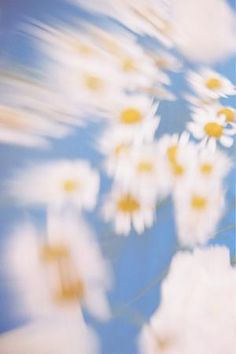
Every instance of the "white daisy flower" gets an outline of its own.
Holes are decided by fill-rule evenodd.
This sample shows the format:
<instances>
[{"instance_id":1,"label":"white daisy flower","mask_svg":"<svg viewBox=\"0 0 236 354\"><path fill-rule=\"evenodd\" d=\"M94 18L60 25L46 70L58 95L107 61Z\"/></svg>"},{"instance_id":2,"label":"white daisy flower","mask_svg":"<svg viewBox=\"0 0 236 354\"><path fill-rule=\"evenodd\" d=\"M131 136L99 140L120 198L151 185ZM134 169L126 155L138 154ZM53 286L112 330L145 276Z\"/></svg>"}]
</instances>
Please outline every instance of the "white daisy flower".
<instances>
[{"instance_id":1,"label":"white daisy flower","mask_svg":"<svg viewBox=\"0 0 236 354\"><path fill-rule=\"evenodd\" d=\"M128 236L131 230L131 226L138 234L142 234L146 228L150 228L154 221L155 204L151 201L143 200L137 195L131 192L128 192L124 189L119 186L115 186L105 202L102 212L104 217L105 221L114 221L115 232L120 235Z\"/></svg>"},{"instance_id":2,"label":"white daisy flower","mask_svg":"<svg viewBox=\"0 0 236 354\"><path fill-rule=\"evenodd\" d=\"M24 354L28 353L41 354L99 354L99 347L98 340L93 330L86 325L83 319L78 316L78 313L66 317L60 318L55 318L45 321L40 321L15 329L9 331L0 335L0 354Z\"/></svg>"},{"instance_id":3,"label":"white daisy flower","mask_svg":"<svg viewBox=\"0 0 236 354\"><path fill-rule=\"evenodd\" d=\"M96 145L99 151L105 156L105 160L104 167L107 174L113 177L117 175L118 169L123 167L119 167L122 163L122 157L125 155L129 155L132 145L132 140L128 137L124 137L121 131L115 127L108 127L103 134L99 139Z\"/></svg>"},{"instance_id":4,"label":"white daisy flower","mask_svg":"<svg viewBox=\"0 0 236 354\"><path fill-rule=\"evenodd\" d=\"M32 28L33 34L39 38L39 44L42 48L42 52L46 58L43 62L43 67L44 77L50 77L49 86L55 89L64 101L68 102L69 107L74 111L77 109L77 115L83 116L87 113L97 113L108 105L121 90L123 90L124 83L118 72L112 59L104 50L96 45L94 39L83 31L73 28L60 26L56 27L44 26L40 24L41 28Z\"/></svg>"},{"instance_id":5,"label":"white daisy flower","mask_svg":"<svg viewBox=\"0 0 236 354\"><path fill-rule=\"evenodd\" d=\"M107 117L111 123L119 133L117 134L123 135L125 140L132 140L134 143L149 142L153 140L155 132L158 127L160 120L156 113L158 107L158 103L154 103L153 100L145 95L137 94L135 95L130 95L122 96L118 97L111 110L107 113Z\"/></svg>"},{"instance_id":6,"label":"white daisy flower","mask_svg":"<svg viewBox=\"0 0 236 354\"><path fill-rule=\"evenodd\" d=\"M1 88L1 106L11 108L17 110L29 118L29 122L34 122L36 130L38 124L39 133L54 138L60 138L70 134L72 129L67 125L73 123L75 119L72 115L72 107L70 107L64 97L58 95L58 92L48 82L43 82L43 80L33 79L27 75L22 75L17 72L16 73L6 71L0 73L1 79L0 90ZM78 122L78 117L76 121Z\"/></svg>"},{"instance_id":7,"label":"white daisy flower","mask_svg":"<svg viewBox=\"0 0 236 354\"><path fill-rule=\"evenodd\" d=\"M228 250L224 247L217 246L204 249L196 249L193 253L187 252L180 252L174 257L167 277L162 284L161 295L161 304L152 316L150 322L144 326L139 338L139 348L141 354L187 354L210 353L213 351L218 354L224 353L231 354L236 344L235 334L236 321L235 310L236 273L235 268L230 266L230 259ZM186 269L187 269L190 276L186 279ZM226 334L222 336L223 326Z\"/></svg>"},{"instance_id":8,"label":"white daisy flower","mask_svg":"<svg viewBox=\"0 0 236 354\"><path fill-rule=\"evenodd\" d=\"M96 171L92 168L86 160L75 160L73 161L63 160L57 161L48 161L50 162L38 166L28 167L9 182L9 194L16 198L20 203L32 205L42 205L51 206L49 205L64 206L69 204L81 209L91 210L95 207L97 196L99 189L99 177Z\"/></svg>"},{"instance_id":9,"label":"white daisy flower","mask_svg":"<svg viewBox=\"0 0 236 354\"><path fill-rule=\"evenodd\" d=\"M175 188L173 198L174 196L175 216L177 227L177 233L180 244L186 246L193 246L196 244L205 244L209 239L213 238L216 231L216 228L225 210L225 193L221 185L217 184L211 179L208 184L204 179L197 180L193 178L190 183L183 183Z\"/></svg>"},{"instance_id":10,"label":"white daisy flower","mask_svg":"<svg viewBox=\"0 0 236 354\"><path fill-rule=\"evenodd\" d=\"M120 157L117 166L115 177L116 181L124 187L128 192L130 189L143 200L153 201L153 203L157 203L157 200L163 199L170 192L171 180L165 172L165 165L163 165L162 160L157 152L156 144L152 143L129 147L128 153L120 155Z\"/></svg>"},{"instance_id":11,"label":"white daisy flower","mask_svg":"<svg viewBox=\"0 0 236 354\"><path fill-rule=\"evenodd\" d=\"M130 0L125 1L119 0L112 1L112 3L106 0L100 1L95 0L95 2L90 0L86 2L79 0L69 0L71 1L90 10L90 11L99 12L113 18L121 23L126 27L137 33L155 37L165 45L169 47L172 45L173 30L171 24L168 12L168 3L161 1L148 1L140 0L136 1Z\"/></svg>"},{"instance_id":12,"label":"white daisy flower","mask_svg":"<svg viewBox=\"0 0 236 354\"><path fill-rule=\"evenodd\" d=\"M197 95L204 98L215 99L221 97L225 97L235 95L236 91L234 86L229 79L226 78L222 75L216 72L209 69L203 69L197 72L190 71L187 75L187 80L191 86L193 90L197 93Z\"/></svg>"},{"instance_id":13,"label":"white daisy flower","mask_svg":"<svg viewBox=\"0 0 236 354\"><path fill-rule=\"evenodd\" d=\"M151 56L147 54L140 44L137 43L137 38L126 31L120 29L111 33L94 26L87 26L88 33L105 52L110 55L112 61L115 69L119 74L120 78L123 82L127 90L135 90L140 87L149 87L153 82L169 84L170 81L167 75L157 68L154 61Z\"/></svg>"},{"instance_id":14,"label":"white daisy flower","mask_svg":"<svg viewBox=\"0 0 236 354\"><path fill-rule=\"evenodd\" d=\"M136 32L140 34L147 35L156 38L166 46L171 47L172 46L173 30L172 24L170 19L170 15L168 12L168 3L161 1L155 1L149 0L148 2L143 0L134 1L132 0L127 2L127 5L122 7L119 3L115 3L116 7L115 10L118 14L118 19L127 27Z\"/></svg>"},{"instance_id":15,"label":"white daisy flower","mask_svg":"<svg viewBox=\"0 0 236 354\"><path fill-rule=\"evenodd\" d=\"M193 116L193 121L188 123L187 126L188 129L193 135L196 139L201 141L202 146L207 144L211 150L215 150L217 143L219 143L224 146L228 147L232 146L233 142L232 134L233 135L235 134L235 130L231 128L226 127L225 117L221 115L217 116L214 112L210 112L205 110L198 110L197 112L193 113L192 118Z\"/></svg>"},{"instance_id":16,"label":"white daisy flower","mask_svg":"<svg viewBox=\"0 0 236 354\"><path fill-rule=\"evenodd\" d=\"M65 65L53 65L53 67L49 68L50 76L54 83L60 95L69 102L69 105L77 108L78 115L95 114L100 116L104 114L103 112L110 108L113 104L114 98L120 95L124 88L124 84L119 74L109 62L101 60L93 60L82 67L78 65L69 67Z\"/></svg>"},{"instance_id":17,"label":"white daisy flower","mask_svg":"<svg viewBox=\"0 0 236 354\"><path fill-rule=\"evenodd\" d=\"M166 179L168 174L172 180L173 188L176 184L181 183L192 176L194 169L197 150L194 144L189 141L189 135L186 131L179 136L178 134L169 135L165 135L158 141L157 145L157 149L163 161L163 166L167 166L165 167Z\"/></svg>"},{"instance_id":18,"label":"white daisy flower","mask_svg":"<svg viewBox=\"0 0 236 354\"><path fill-rule=\"evenodd\" d=\"M105 54L97 45L96 41L90 36L80 27L58 24L50 25L35 21L34 23L25 27L25 31L27 31L31 37L36 39L37 48L50 60L56 63L69 66L74 65L86 65L86 61L95 60L99 58L104 58Z\"/></svg>"},{"instance_id":19,"label":"white daisy flower","mask_svg":"<svg viewBox=\"0 0 236 354\"><path fill-rule=\"evenodd\" d=\"M179 71L181 67L181 62L173 55L167 52L162 50L163 51L159 50L161 51L155 52L156 51L149 52L154 61L156 66L161 70L173 71L174 72L179 72Z\"/></svg>"},{"instance_id":20,"label":"white daisy flower","mask_svg":"<svg viewBox=\"0 0 236 354\"><path fill-rule=\"evenodd\" d=\"M219 104L217 108L216 107L216 112L217 116L221 116L224 117L227 124L228 125L234 128L236 128L236 109L233 107L221 105Z\"/></svg>"},{"instance_id":21,"label":"white daisy flower","mask_svg":"<svg viewBox=\"0 0 236 354\"><path fill-rule=\"evenodd\" d=\"M42 236L42 232L37 231L31 224L24 224L20 225L11 239L6 259L9 277L13 280L12 285L16 289L18 310L35 320L40 319L46 319L55 316L65 317L71 313L79 313L84 306L94 317L100 320L107 320L110 316L110 310L106 295L107 290L111 287L111 276L109 263L103 259L99 247L90 231L84 222L78 218L78 215L65 214L54 219L48 233Z\"/></svg>"},{"instance_id":22,"label":"white daisy flower","mask_svg":"<svg viewBox=\"0 0 236 354\"><path fill-rule=\"evenodd\" d=\"M167 313L165 320L159 316L158 320L154 318L155 314L154 314L149 323L143 326L138 341L139 353L142 354L186 354L183 338L183 333L181 333L180 323L179 321L179 326L171 322L171 318L167 317Z\"/></svg>"},{"instance_id":23,"label":"white daisy flower","mask_svg":"<svg viewBox=\"0 0 236 354\"><path fill-rule=\"evenodd\" d=\"M49 146L49 141L47 141L47 138L56 137L62 137L68 134L69 130L61 126L61 127L55 122L50 121L40 117L36 112L31 112L17 107L6 105L0 105L0 141L4 143L22 145L34 147L42 147Z\"/></svg>"},{"instance_id":24,"label":"white daisy flower","mask_svg":"<svg viewBox=\"0 0 236 354\"><path fill-rule=\"evenodd\" d=\"M197 157L196 162L197 162L196 167L196 180L202 178L206 182L213 183L217 183L217 181L221 182L223 178L227 175L232 165L232 163L228 156L219 150L217 149L213 152L206 148L200 150Z\"/></svg>"},{"instance_id":25,"label":"white daisy flower","mask_svg":"<svg viewBox=\"0 0 236 354\"><path fill-rule=\"evenodd\" d=\"M173 29L173 40L178 50L191 62L212 63L218 63L223 62L235 54L235 14L234 9L227 1L211 0L178 0L172 1L168 0L168 4L171 15L171 21ZM222 22L224 25L220 25Z\"/></svg>"},{"instance_id":26,"label":"white daisy flower","mask_svg":"<svg viewBox=\"0 0 236 354\"><path fill-rule=\"evenodd\" d=\"M183 98L190 104L190 108L192 112L193 111L196 109L206 109L215 105L216 104L217 104L218 99L214 99L207 97L200 97L192 95L188 93L183 94Z\"/></svg>"}]
</instances>

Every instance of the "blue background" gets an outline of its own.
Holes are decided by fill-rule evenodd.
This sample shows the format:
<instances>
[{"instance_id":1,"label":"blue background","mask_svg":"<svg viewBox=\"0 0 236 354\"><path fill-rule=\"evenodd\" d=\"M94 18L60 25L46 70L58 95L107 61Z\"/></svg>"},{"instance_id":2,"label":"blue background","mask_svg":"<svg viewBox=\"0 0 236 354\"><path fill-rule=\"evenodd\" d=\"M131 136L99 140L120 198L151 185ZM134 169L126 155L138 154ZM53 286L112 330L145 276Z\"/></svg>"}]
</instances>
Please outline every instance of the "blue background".
<instances>
[{"instance_id":1,"label":"blue background","mask_svg":"<svg viewBox=\"0 0 236 354\"><path fill-rule=\"evenodd\" d=\"M146 231L142 237L133 233L127 238L120 238L114 235L110 225L103 224L98 216L102 198L100 197L97 209L94 213L85 215L87 219L97 231L97 237L104 253L111 261L114 269L115 279L115 286L109 297L114 315L111 321L105 324L100 324L85 314L88 321L94 327L101 339L102 345L102 354L137 354L136 338L143 322L148 319L160 302L160 280L165 273L177 246L176 236L171 199L157 210L155 227ZM16 169L23 167L29 163L59 158L88 158L94 167L101 168L102 158L95 149L95 140L104 127L97 123L91 123L85 128L77 129L73 135L62 140L55 141L51 150L43 151L8 145L0 145L0 180L1 184L0 211L0 269L3 262L3 254L12 230L19 222L30 215L37 222L43 222L45 217L42 210L33 213L29 210L16 207L4 194L4 184ZM109 21L103 18L90 15L59 0L0 0L0 63L4 66L11 63L15 66L23 65L27 67L37 65L39 58L26 37L21 35L18 30L21 23L30 17L50 21L54 18L69 19L72 14L78 23L85 19L109 25ZM184 129L185 123L189 118L189 112L185 103L180 97L186 86L183 73L171 74L173 91L179 98L175 103L161 102L159 112L162 118L157 137L166 132L180 132ZM232 226L235 222L234 210L235 186L235 169L227 177L227 211L218 228L218 232L211 244L224 244L230 249L232 260L235 255L235 232ZM0 333L24 323L27 319L17 317L14 311L14 293L4 272L0 272ZM214 68L231 79L235 78L235 57L226 62L218 64ZM100 168L102 179L101 196L109 189L109 182ZM227 103L235 106L235 98L228 98ZM184 62L184 72L193 64ZM233 148L228 152L233 156Z\"/></svg>"}]
</instances>

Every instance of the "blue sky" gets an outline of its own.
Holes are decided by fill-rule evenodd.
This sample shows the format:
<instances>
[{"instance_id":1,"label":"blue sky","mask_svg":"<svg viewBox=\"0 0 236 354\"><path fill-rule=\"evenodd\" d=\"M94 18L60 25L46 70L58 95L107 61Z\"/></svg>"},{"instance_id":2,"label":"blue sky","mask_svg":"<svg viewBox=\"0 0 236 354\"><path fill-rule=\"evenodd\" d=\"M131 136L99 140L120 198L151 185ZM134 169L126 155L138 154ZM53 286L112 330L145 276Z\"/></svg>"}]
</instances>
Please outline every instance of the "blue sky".
<instances>
[{"instance_id":1,"label":"blue sky","mask_svg":"<svg viewBox=\"0 0 236 354\"><path fill-rule=\"evenodd\" d=\"M93 229L97 231L97 237L105 254L110 258L114 269L115 277L115 286L109 297L114 313L114 317L108 324L101 324L95 321L86 314L87 319L99 334L102 342L102 354L137 354L136 340L142 320L148 319L160 301L160 289L157 281L167 269L176 247L176 234L171 199L157 211L156 226L146 232L142 237L133 233L129 238L117 238L109 225L102 223L99 217L99 203L96 213L85 215ZM75 132L72 136L56 142L51 150L47 151L32 150L13 146L0 145L0 159L1 163L0 176L1 197L0 204L0 251L2 259L12 229L22 220L31 216L39 223L44 221L44 213L41 209L33 213L26 209L20 209L10 203L4 196L4 184L16 169L23 167L29 163L59 158L88 158L95 167L101 165L101 157L96 151L93 144L97 135L103 128L98 124L93 123L82 129ZM72 10L59 0L1 0L0 11L0 62L6 65L9 61L16 65L20 64L32 66L39 59L25 38L17 32L20 22L29 17L47 20L54 17L67 18L72 14ZM189 112L179 93L185 89L184 74L172 74L173 86L174 90L180 98L176 103L163 102L160 106L160 113L162 120L158 134L165 132L178 132L183 130L185 123L189 118ZM5 274L0 273L0 332L6 331L22 323L27 319L17 317L14 312L9 310L14 304L14 294L7 281ZM235 195L234 187L235 177L235 171L231 171L227 181L228 188L227 197L228 210L219 226L219 231L235 222L234 212L232 206ZM232 258L235 252L234 246L234 230L229 229L220 232L211 243L216 244L224 244L230 249ZM235 58L214 67L227 76L231 78L235 77ZM102 21L77 10L79 22L83 18ZM108 190L109 182L102 174L102 192ZM235 106L235 99L229 99L228 103ZM191 64L185 63L184 70Z\"/></svg>"}]
</instances>

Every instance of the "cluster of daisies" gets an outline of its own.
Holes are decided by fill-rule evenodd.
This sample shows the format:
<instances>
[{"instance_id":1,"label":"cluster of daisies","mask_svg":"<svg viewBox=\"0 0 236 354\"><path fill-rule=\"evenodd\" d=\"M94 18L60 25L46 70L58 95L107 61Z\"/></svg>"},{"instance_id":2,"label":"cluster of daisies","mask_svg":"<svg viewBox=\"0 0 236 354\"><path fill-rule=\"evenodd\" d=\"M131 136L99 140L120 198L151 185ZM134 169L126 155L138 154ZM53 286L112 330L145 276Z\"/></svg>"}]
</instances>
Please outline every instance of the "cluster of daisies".
<instances>
[{"instance_id":1,"label":"cluster of daisies","mask_svg":"<svg viewBox=\"0 0 236 354\"><path fill-rule=\"evenodd\" d=\"M138 342L141 354L203 354L214 353L219 354L223 353L228 354L232 354L236 344L235 332L236 324L235 290L236 284L236 270L230 264L228 249L218 246L201 249L195 249L193 253L185 252L181 252L175 255L172 261L168 275L162 284L162 288L161 292L162 300L159 308L153 313L149 322L143 326Z\"/></svg>"},{"instance_id":2,"label":"cluster of daisies","mask_svg":"<svg viewBox=\"0 0 236 354\"><path fill-rule=\"evenodd\" d=\"M152 226L155 219L157 205L170 195L174 201L176 224L180 243L185 246L191 246L204 243L213 236L217 225L224 211L224 178L228 173L231 166L231 162L227 154L220 149L220 145L231 148L236 130L236 119L235 108L221 104L220 98L235 94L235 88L231 82L216 72L205 68L197 73L191 72L187 74L187 79L195 95L186 95L186 99L191 102L189 107L192 115L192 121L187 123L185 131L181 134L165 135L155 140L155 134L161 118L155 115L159 105L152 98L143 95L138 97L134 95L127 97L126 106L118 110L120 121L118 128L113 122L106 130L99 143L99 147L105 156L105 162L104 167L108 175L114 179L111 193L103 209L105 219L114 221L115 230L119 234L128 235L132 227L139 233L143 233L145 229Z\"/></svg>"},{"instance_id":3,"label":"cluster of daisies","mask_svg":"<svg viewBox=\"0 0 236 354\"><path fill-rule=\"evenodd\" d=\"M33 80L30 75L1 71L0 138L1 143L48 148L52 145L52 139L67 137L89 121L101 122L103 133L96 137L95 147L103 157L102 169L111 181L111 189L99 206L103 220L111 225L117 235L129 236L132 231L145 236L145 231L154 225L157 207L168 198L172 200L178 240L181 247L192 247L206 244L214 235L219 222L225 210L225 194L224 179L230 170L232 162L222 148L231 148L236 130L236 110L221 101L236 93L235 86L226 78L207 67L186 74L186 80L193 93L184 95L189 107L191 118L182 134L165 134L157 139L156 135L161 119L158 110L161 100L174 101L176 97L169 88L171 82L168 72L181 72L181 62L166 50L157 49L161 46L141 45L138 35L145 34L153 37L168 48L175 44L176 29L168 11L168 1L158 1L158 8L153 0L109 1L98 1L98 9L110 17L121 16L123 25L137 34L115 24L107 29L86 23L77 26L36 22L25 25L24 30L36 45L42 59ZM0 353L11 354L39 353L44 354L95 354L100 351L97 336L84 320L82 307L99 320L108 320L112 314L107 297L113 278L109 262L104 258L91 228L86 222L84 213L94 211L99 197L100 183L99 173L86 159L51 161L23 168L7 185L8 194L20 205L44 209L46 217L40 228L30 222L20 224L12 236L6 261L10 266L9 275L17 286L17 296L22 313L32 319L32 323L0 337ZM232 315L235 271L230 267L227 252L223 247L178 252L172 263L167 278L163 283L161 304L147 325L142 329L138 343L140 354L231 353L231 349L236 345L233 332L236 324ZM221 337L219 323L226 322L229 329L227 336ZM95 2L78 2L92 11ZM191 281L185 282L186 271L191 272Z\"/></svg>"}]
</instances>

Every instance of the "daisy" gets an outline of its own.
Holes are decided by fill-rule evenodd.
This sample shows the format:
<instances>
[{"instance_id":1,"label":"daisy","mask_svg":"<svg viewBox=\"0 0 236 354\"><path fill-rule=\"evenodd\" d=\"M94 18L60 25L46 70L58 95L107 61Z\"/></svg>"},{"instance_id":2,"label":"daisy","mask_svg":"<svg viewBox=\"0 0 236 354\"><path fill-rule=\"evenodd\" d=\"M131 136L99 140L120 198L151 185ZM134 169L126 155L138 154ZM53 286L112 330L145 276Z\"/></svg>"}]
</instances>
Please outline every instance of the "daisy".
<instances>
[{"instance_id":1,"label":"daisy","mask_svg":"<svg viewBox=\"0 0 236 354\"><path fill-rule=\"evenodd\" d=\"M1 93L1 101L0 106L2 106L13 110L17 110L27 117L29 117L29 122L34 122L36 130L38 124L39 133L54 138L60 138L70 134L72 130L68 125L75 120L72 116L72 107L70 107L64 97L58 95L58 93L52 85L36 78L32 79L29 75L22 75L17 72L9 72L6 70L1 74L1 81L0 85ZM76 121L78 122L78 117Z\"/></svg>"},{"instance_id":2,"label":"daisy","mask_svg":"<svg viewBox=\"0 0 236 354\"><path fill-rule=\"evenodd\" d=\"M224 177L226 177L232 165L232 163L228 156L219 150L217 149L213 152L205 147L199 151L196 161L197 162L196 167L196 181L200 178L205 180L206 183L211 181L215 183L218 181L221 182Z\"/></svg>"},{"instance_id":3,"label":"daisy","mask_svg":"<svg viewBox=\"0 0 236 354\"><path fill-rule=\"evenodd\" d=\"M156 146L153 142L152 144L144 144L131 147L126 154L122 154L118 162L115 178L128 192L132 187L132 191L143 200L153 201L153 203L157 203L157 200L163 199L169 193L171 184L165 171L163 163L156 150Z\"/></svg>"},{"instance_id":4,"label":"daisy","mask_svg":"<svg viewBox=\"0 0 236 354\"><path fill-rule=\"evenodd\" d=\"M181 333L180 322L178 327L176 323L172 323L170 318L168 316L168 322L162 318L156 319L154 315L148 324L144 325L139 336L138 342L139 352L141 354L177 354L179 353L183 354L187 354L185 350L183 338L183 333Z\"/></svg>"},{"instance_id":5,"label":"daisy","mask_svg":"<svg viewBox=\"0 0 236 354\"><path fill-rule=\"evenodd\" d=\"M11 330L0 335L0 354L23 354L27 353L42 354L75 354L79 353L84 354L99 354L99 349L98 340L92 329L88 327L76 312L77 317L73 314L63 318L55 318L45 321L40 321L28 324L16 329Z\"/></svg>"},{"instance_id":6,"label":"daisy","mask_svg":"<svg viewBox=\"0 0 236 354\"><path fill-rule=\"evenodd\" d=\"M235 133L234 129L227 129L225 119L222 115L218 116L213 113L206 111L200 110L193 114L193 121L187 124L187 128L193 135L196 139L201 141L202 146L207 144L211 150L215 150L217 143L219 143L224 146L228 147L232 146L233 142L233 138L232 137Z\"/></svg>"},{"instance_id":7,"label":"daisy","mask_svg":"<svg viewBox=\"0 0 236 354\"><path fill-rule=\"evenodd\" d=\"M57 125L53 124L41 118L36 114L31 113L11 106L5 105L0 105L0 142L8 144L13 144L25 146L36 147L45 147L49 146L49 142L47 141L46 136L57 134L57 130L61 134L63 130L58 129Z\"/></svg>"},{"instance_id":8,"label":"daisy","mask_svg":"<svg viewBox=\"0 0 236 354\"><path fill-rule=\"evenodd\" d=\"M48 233L40 232L30 223L20 225L12 237L6 258L8 266L8 273L13 281L12 285L15 289L18 295L17 300L19 311L28 316L34 320L53 318L58 316L64 318L72 313L80 313L82 308L86 308L94 317L102 321L107 320L110 316L110 310L106 295L107 290L111 288L111 275L109 263L104 259L96 242L87 225L75 215L68 214L64 214L63 217L54 220L54 228L51 227Z\"/></svg>"},{"instance_id":9,"label":"daisy","mask_svg":"<svg viewBox=\"0 0 236 354\"><path fill-rule=\"evenodd\" d=\"M120 12L121 16L120 21L126 26L132 30L140 34L144 35L148 35L152 37L156 38L163 44L168 47L171 47L172 45L173 30L172 25L168 11L168 6L165 2L161 1L143 1L145 0L134 1L130 0L132 1L128 1L126 8L122 9L117 2L116 11Z\"/></svg>"},{"instance_id":10,"label":"daisy","mask_svg":"<svg viewBox=\"0 0 236 354\"><path fill-rule=\"evenodd\" d=\"M189 184L183 183L175 188L174 195L175 216L177 227L178 238L181 245L188 246L193 246L196 244L205 244L209 239L213 238L216 231L216 228L225 210L225 193L221 185L217 184L214 180L210 179L208 184L204 179L199 180L193 179Z\"/></svg>"},{"instance_id":11,"label":"daisy","mask_svg":"<svg viewBox=\"0 0 236 354\"><path fill-rule=\"evenodd\" d=\"M234 268L230 266L229 251L224 247L217 246L204 249L196 249L193 253L187 252L178 252L173 259L167 276L162 284L161 295L161 303L159 307L152 316L150 322L143 327L139 339L139 348L141 354L185 354L211 353L212 350L218 354L224 353L231 354L236 344L236 340L234 335L236 323L235 309L234 302L236 272ZM227 329L222 337L222 330L227 323ZM191 276L186 280L186 268Z\"/></svg>"},{"instance_id":12,"label":"daisy","mask_svg":"<svg viewBox=\"0 0 236 354\"><path fill-rule=\"evenodd\" d=\"M156 67L155 63L151 56L146 53L140 44L138 44L135 36L120 29L111 33L105 31L96 27L91 26L87 26L88 32L92 38L94 38L96 42L110 57L114 66L114 68L119 74L120 78L123 82L127 90L135 90L140 87L150 86L153 81L160 83L170 83L169 77Z\"/></svg>"},{"instance_id":13,"label":"daisy","mask_svg":"<svg viewBox=\"0 0 236 354\"><path fill-rule=\"evenodd\" d=\"M228 79L216 72L209 69L203 69L198 72L189 72L187 75L187 80L191 86L193 90L197 93L198 96L211 99L216 99L220 97L225 97L236 94L236 91L234 85Z\"/></svg>"},{"instance_id":14,"label":"daisy","mask_svg":"<svg viewBox=\"0 0 236 354\"><path fill-rule=\"evenodd\" d=\"M152 99L144 95L137 94L135 95L130 95L122 96L118 97L111 110L107 113L107 117L112 125L119 131L119 134L123 136L125 140L131 139L134 143L139 143L144 141L149 142L153 140L155 132L158 127L160 120L156 113L158 107L158 103L154 103Z\"/></svg>"},{"instance_id":15,"label":"daisy","mask_svg":"<svg viewBox=\"0 0 236 354\"><path fill-rule=\"evenodd\" d=\"M162 159L165 173L166 173L166 179L169 174L172 181L173 188L176 184L181 183L186 179L189 179L192 175L194 170L195 160L197 152L195 145L189 141L189 135L186 131L179 136L178 134L168 135L167 134L160 138L160 139L157 143L157 149L158 153Z\"/></svg>"},{"instance_id":16,"label":"daisy","mask_svg":"<svg viewBox=\"0 0 236 354\"><path fill-rule=\"evenodd\" d=\"M41 24L35 30L33 26L33 35L39 39L39 47L41 47L43 55L47 58L43 62L43 67L44 77L50 77L49 86L56 90L58 94L64 101L68 102L69 107L75 110L76 108L80 115L84 115L87 113L97 113L113 101L113 100L124 87L124 83L118 72L113 60L107 53L96 45L94 39L83 31L76 29L59 26L57 27L43 26Z\"/></svg>"},{"instance_id":17,"label":"daisy","mask_svg":"<svg viewBox=\"0 0 236 354\"><path fill-rule=\"evenodd\" d=\"M75 206L76 208L90 210L95 207L97 196L99 189L99 177L96 171L92 168L86 160L76 160L72 161L64 160L52 161L36 166L26 168L25 170L21 172L13 179L9 183L9 193L21 203L30 205L63 206L70 204Z\"/></svg>"},{"instance_id":18,"label":"daisy","mask_svg":"<svg viewBox=\"0 0 236 354\"><path fill-rule=\"evenodd\" d=\"M58 94L62 96L68 102L69 106L77 107L77 114L84 116L89 114L102 115L104 111L108 110L112 105L115 97L119 96L124 89L124 83L118 72L115 69L109 62L97 59L87 63L86 65L73 65L69 67L65 65L57 65L49 66L44 70L48 71L51 78L54 82L54 86L57 87Z\"/></svg>"},{"instance_id":19,"label":"daisy","mask_svg":"<svg viewBox=\"0 0 236 354\"><path fill-rule=\"evenodd\" d=\"M100 50L93 38L86 33L82 28L74 27L67 25L67 26L59 24L47 25L40 22L36 22L25 28L25 29L29 35L35 39L37 46L47 58L55 63L71 66L72 65L86 65L86 61L96 60L98 58L104 58L105 52Z\"/></svg>"},{"instance_id":20,"label":"daisy","mask_svg":"<svg viewBox=\"0 0 236 354\"><path fill-rule=\"evenodd\" d=\"M236 109L233 107L221 105L218 105L217 110L216 108L216 113L220 118L220 116L224 117L227 124L228 125L232 127L236 128Z\"/></svg>"},{"instance_id":21,"label":"daisy","mask_svg":"<svg viewBox=\"0 0 236 354\"><path fill-rule=\"evenodd\" d=\"M171 22L173 30L173 41L178 50L191 62L200 63L220 63L234 55L235 51L235 15L234 10L227 1L209 0L176 0L174 1L168 1L169 11L171 14ZM224 23L224 26L220 26L219 23Z\"/></svg>"},{"instance_id":22,"label":"daisy","mask_svg":"<svg viewBox=\"0 0 236 354\"><path fill-rule=\"evenodd\" d=\"M146 93L146 94L156 98L161 101L174 101L176 100L176 96L168 89L162 85L161 84L157 84L154 82L152 82L152 85L147 87L140 87L138 91L137 89L137 92Z\"/></svg>"},{"instance_id":23,"label":"daisy","mask_svg":"<svg viewBox=\"0 0 236 354\"><path fill-rule=\"evenodd\" d=\"M115 232L120 235L128 236L131 230L131 226L138 234L142 234L146 228L150 228L154 221L155 204L149 200L149 201L142 200L140 197L132 192L128 192L124 189L117 185L113 189L110 195L105 202L102 212L104 217L105 221L114 221Z\"/></svg>"},{"instance_id":24,"label":"daisy","mask_svg":"<svg viewBox=\"0 0 236 354\"><path fill-rule=\"evenodd\" d=\"M116 127L108 127L99 139L95 147L104 155L105 159L104 168L107 174L112 177L116 176L119 169L122 169L122 163L123 159L121 158L125 155L129 155L132 145L132 141L129 137L125 137L119 129L117 131Z\"/></svg>"},{"instance_id":25,"label":"daisy","mask_svg":"<svg viewBox=\"0 0 236 354\"><path fill-rule=\"evenodd\" d=\"M179 72L181 65L180 61L174 56L165 51L161 50L163 51L154 52L150 52L150 54L154 61L156 66L161 70L173 71L174 72Z\"/></svg>"},{"instance_id":26,"label":"daisy","mask_svg":"<svg viewBox=\"0 0 236 354\"><path fill-rule=\"evenodd\" d=\"M190 105L190 107L191 111L195 111L195 109L206 109L215 105L216 104L217 104L218 99L215 99L207 97L200 97L192 95L188 93L184 93L183 97Z\"/></svg>"},{"instance_id":27,"label":"daisy","mask_svg":"<svg viewBox=\"0 0 236 354\"><path fill-rule=\"evenodd\" d=\"M168 12L168 7L166 3L162 1L146 1L140 0L136 1L130 0L126 1L116 0L111 3L108 1L95 2L87 1L86 3L80 0L70 0L75 3L79 3L79 5L89 9L90 11L99 12L115 19L131 30L139 34L155 37L165 45L169 47L172 45L172 39L173 31Z\"/></svg>"}]
</instances>

